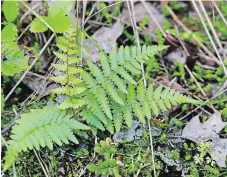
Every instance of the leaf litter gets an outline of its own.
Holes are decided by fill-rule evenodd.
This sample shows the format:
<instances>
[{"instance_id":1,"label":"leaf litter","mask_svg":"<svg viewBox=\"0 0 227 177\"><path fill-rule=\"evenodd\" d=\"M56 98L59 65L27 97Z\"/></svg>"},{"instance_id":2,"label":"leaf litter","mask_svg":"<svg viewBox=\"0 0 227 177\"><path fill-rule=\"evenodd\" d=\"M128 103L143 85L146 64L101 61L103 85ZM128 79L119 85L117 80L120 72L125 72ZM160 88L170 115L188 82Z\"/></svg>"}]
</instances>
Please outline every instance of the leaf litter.
<instances>
[{"instance_id":1,"label":"leaf litter","mask_svg":"<svg viewBox=\"0 0 227 177\"><path fill-rule=\"evenodd\" d=\"M197 143L204 142L209 141L207 140L212 140L210 152L209 152L213 159L217 162L218 166L222 167L226 167L225 160L225 159L227 155L227 139L220 138L218 134L226 125L227 127L227 122L223 122L221 118L221 113L219 112L215 112L206 122L202 123L201 123L199 119L199 115L193 117L190 121L185 127L182 132L182 137L190 140Z\"/></svg>"}]
</instances>

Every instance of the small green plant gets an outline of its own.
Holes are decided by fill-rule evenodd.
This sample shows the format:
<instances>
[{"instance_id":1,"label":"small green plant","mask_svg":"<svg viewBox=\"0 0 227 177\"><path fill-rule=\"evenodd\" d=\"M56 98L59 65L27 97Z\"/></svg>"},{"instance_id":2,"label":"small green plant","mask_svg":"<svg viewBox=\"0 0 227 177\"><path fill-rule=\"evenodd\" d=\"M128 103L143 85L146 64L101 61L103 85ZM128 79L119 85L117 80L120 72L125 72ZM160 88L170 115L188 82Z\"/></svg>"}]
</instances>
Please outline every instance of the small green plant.
<instances>
[{"instance_id":1,"label":"small green plant","mask_svg":"<svg viewBox=\"0 0 227 177\"><path fill-rule=\"evenodd\" d=\"M102 14L106 19L108 22L109 23L111 23L112 19L110 13L109 15L107 4L106 6L105 2L99 2L98 5L99 8L103 10L101 12ZM117 14L117 8L116 11L115 10L114 15Z\"/></svg>"},{"instance_id":2,"label":"small green plant","mask_svg":"<svg viewBox=\"0 0 227 177\"><path fill-rule=\"evenodd\" d=\"M115 154L117 151L116 147L115 147L109 143L111 143L111 141L108 137L106 140L106 141L101 140L100 143L96 144L94 149L98 154L103 156L104 158L104 160L99 160L97 164L98 165L93 164L88 166L88 170L95 173L97 175L110 175L119 176L119 166L117 163L119 162L114 158L112 158Z\"/></svg>"},{"instance_id":3,"label":"small green plant","mask_svg":"<svg viewBox=\"0 0 227 177\"><path fill-rule=\"evenodd\" d=\"M170 153L170 158L174 160L179 160L180 159L180 155L178 151L174 150L173 149Z\"/></svg>"},{"instance_id":4,"label":"small green plant","mask_svg":"<svg viewBox=\"0 0 227 177\"><path fill-rule=\"evenodd\" d=\"M4 16L7 21L4 21L5 26L2 30L1 35L2 36L1 41L2 43L1 52L3 60L2 65L2 73L7 76L12 76L24 70L29 68L28 63L28 56L25 56L24 53L19 47L16 41L18 31L16 25L13 23L16 19L19 13L19 9L18 5L19 1L4 1L3 4L2 8Z\"/></svg>"},{"instance_id":5,"label":"small green plant","mask_svg":"<svg viewBox=\"0 0 227 177\"><path fill-rule=\"evenodd\" d=\"M205 161L205 157L209 151L211 146L211 143L209 142L202 142L198 144L197 150L200 152L198 153L194 156L195 164L201 164Z\"/></svg>"},{"instance_id":6,"label":"small green plant","mask_svg":"<svg viewBox=\"0 0 227 177\"><path fill-rule=\"evenodd\" d=\"M16 19L19 13L18 1L6 1L6 0L3 2L2 9L3 13L5 17L6 21L3 22L5 25L1 32L1 40L7 40L14 41L17 36L17 30L18 32L16 25L13 23Z\"/></svg>"}]
</instances>

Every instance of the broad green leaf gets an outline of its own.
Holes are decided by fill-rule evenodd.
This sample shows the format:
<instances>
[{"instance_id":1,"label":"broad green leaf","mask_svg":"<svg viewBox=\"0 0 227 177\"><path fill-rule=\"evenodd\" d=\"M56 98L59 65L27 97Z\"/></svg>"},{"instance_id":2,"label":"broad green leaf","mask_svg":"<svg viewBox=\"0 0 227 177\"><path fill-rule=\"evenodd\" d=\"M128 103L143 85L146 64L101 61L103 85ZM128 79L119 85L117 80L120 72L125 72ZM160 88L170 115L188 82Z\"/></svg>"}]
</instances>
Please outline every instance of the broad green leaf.
<instances>
[{"instance_id":1,"label":"broad green leaf","mask_svg":"<svg viewBox=\"0 0 227 177\"><path fill-rule=\"evenodd\" d=\"M48 30L48 28L39 18L35 18L32 22L31 24L30 31L33 32L44 32ZM44 16L40 16L46 21L47 21L48 17Z\"/></svg>"},{"instance_id":2,"label":"broad green leaf","mask_svg":"<svg viewBox=\"0 0 227 177\"><path fill-rule=\"evenodd\" d=\"M62 33L66 31L70 28L71 24L70 18L64 14L65 13L61 10L60 12L54 15L48 16L42 16L43 19L53 28L54 32L58 33ZM34 18L36 19L32 22L30 30L32 32L44 32L48 30L48 27L38 18Z\"/></svg>"},{"instance_id":3,"label":"broad green leaf","mask_svg":"<svg viewBox=\"0 0 227 177\"><path fill-rule=\"evenodd\" d=\"M53 16L50 17L49 15L47 22L48 20L48 24L50 24L50 25L56 33L61 33L65 32L70 28L71 24L70 18L69 17L65 15L63 11L60 11L57 15Z\"/></svg>"},{"instance_id":4,"label":"broad green leaf","mask_svg":"<svg viewBox=\"0 0 227 177\"><path fill-rule=\"evenodd\" d=\"M12 41L16 39L18 30L17 29L16 25L12 24L14 23L10 23L4 27L1 33L2 40L5 40Z\"/></svg>"},{"instance_id":5,"label":"broad green leaf","mask_svg":"<svg viewBox=\"0 0 227 177\"><path fill-rule=\"evenodd\" d=\"M2 54L4 57L2 64L2 73L5 75L12 76L17 73L21 72L22 70L27 69L29 68L28 63L28 56L24 56L24 54L22 50L20 50L16 42L4 42L2 45Z\"/></svg>"},{"instance_id":6,"label":"broad green leaf","mask_svg":"<svg viewBox=\"0 0 227 177\"><path fill-rule=\"evenodd\" d=\"M2 7L3 12L5 17L8 22L13 22L16 18L17 17L19 12L18 1L4 1Z\"/></svg>"},{"instance_id":7,"label":"broad green leaf","mask_svg":"<svg viewBox=\"0 0 227 177\"><path fill-rule=\"evenodd\" d=\"M73 6L73 1L71 0L67 1L58 1L56 2L52 5L51 6L48 11L48 16L50 17L54 17L62 11L63 11L65 15L68 15L71 10Z\"/></svg>"}]
</instances>

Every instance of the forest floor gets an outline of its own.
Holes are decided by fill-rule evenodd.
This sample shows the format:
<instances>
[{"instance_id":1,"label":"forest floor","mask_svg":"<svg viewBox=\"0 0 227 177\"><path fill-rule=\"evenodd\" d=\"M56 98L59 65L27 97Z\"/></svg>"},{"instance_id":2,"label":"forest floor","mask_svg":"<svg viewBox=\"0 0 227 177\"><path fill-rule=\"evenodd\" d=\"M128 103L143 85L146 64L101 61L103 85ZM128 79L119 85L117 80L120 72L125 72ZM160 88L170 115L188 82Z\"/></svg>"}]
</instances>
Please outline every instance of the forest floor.
<instances>
[{"instance_id":1,"label":"forest floor","mask_svg":"<svg viewBox=\"0 0 227 177\"><path fill-rule=\"evenodd\" d=\"M54 176L58 177L105 176L126 176L179 177L227 177L227 65L227 1L197 1L153 1L149 2L139 1L74 1L67 3L63 1L58 2L50 1L24 1L8 6L2 2L2 53L1 100L2 163L4 167L7 152L10 148L10 139L21 136L29 125L25 123L23 128L16 136L11 127L16 126L15 121L32 115L31 110L35 109L39 110L49 106L58 107L65 99L67 94L61 94L51 91L60 87L59 80L55 82L53 76L59 76L62 72L52 65L59 62L54 53L58 51L58 46L69 27L80 28L84 33L71 40L79 40L82 46L80 54L83 60L79 61L79 66L87 71L92 62L95 66L102 66L101 49L108 56L114 48L118 49L122 46L142 46L165 45L169 47L149 58L147 62L141 65L135 64L142 74L131 76L138 83L142 82L146 87L152 83L156 89L161 85L165 88L171 88L174 92L178 92L198 101L198 104L190 104L181 100L183 104L172 103L172 108L167 110L168 106L159 105L159 114L150 114L150 120L146 113L146 109L142 106L141 114L147 115L145 124L139 117L139 110L132 114L131 123L123 122L119 112L121 122L114 122L116 127L112 132L100 121L91 123L86 119L83 111L84 107L65 109L67 113L73 113L74 119L91 127L91 130L84 132L76 132L76 138L80 144L71 143L60 146L54 139L53 151L46 147L39 150L35 148L30 148L16 157L15 162L5 171L1 173L5 176L32 177ZM114 103L109 104L114 117L122 107ZM74 87L70 85L69 90L73 92ZM40 115L45 116L45 112L41 111ZM31 142L31 146L36 147L35 143ZM139 84L134 89L140 89ZM69 84L62 81L63 85ZM14 53L18 53L15 59ZM29 147L29 143L24 146Z\"/></svg>"}]
</instances>

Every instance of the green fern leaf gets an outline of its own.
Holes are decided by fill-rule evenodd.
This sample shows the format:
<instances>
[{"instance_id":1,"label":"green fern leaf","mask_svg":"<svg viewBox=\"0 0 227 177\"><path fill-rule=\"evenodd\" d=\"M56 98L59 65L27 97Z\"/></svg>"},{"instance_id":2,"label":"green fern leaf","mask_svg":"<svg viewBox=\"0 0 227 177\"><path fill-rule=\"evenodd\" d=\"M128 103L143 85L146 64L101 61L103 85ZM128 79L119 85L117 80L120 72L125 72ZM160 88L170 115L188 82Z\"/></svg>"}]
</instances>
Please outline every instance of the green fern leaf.
<instances>
[{"instance_id":1,"label":"green fern leaf","mask_svg":"<svg viewBox=\"0 0 227 177\"><path fill-rule=\"evenodd\" d=\"M103 85L104 87L108 93L112 98L114 101L122 105L124 105L124 103L121 99L117 92L117 91L114 87L111 81L107 81L106 83L105 81Z\"/></svg>"},{"instance_id":2,"label":"green fern leaf","mask_svg":"<svg viewBox=\"0 0 227 177\"><path fill-rule=\"evenodd\" d=\"M88 121L86 122L94 126L103 131L105 130L104 126L103 125L99 119L91 112L89 110L85 110L87 111L84 111L82 115L84 120Z\"/></svg>"},{"instance_id":3,"label":"green fern leaf","mask_svg":"<svg viewBox=\"0 0 227 177\"><path fill-rule=\"evenodd\" d=\"M111 119L113 119L109 104L109 102L106 96L105 92L103 88L97 88L97 91L95 93L96 95L95 96L100 104L100 106L107 116Z\"/></svg>"},{"instance_id":4,"label":"green fern leaf","mask_svg":"<svg viewBox=\"0 0 227 177\"><path fill-rule=\"evenodd\" d=\"M132 109L130 105L126 105L128 106L124 107L123 112L123 116L128 127L131 127L132 125L132 116L133 118L132 113Z\"/></svg>"},{"instance_id":5,"label":"green fern leaf","mask_svg":"<svg viewBox=\"0 0 227 177\"><path fill-rule=\"evenodd\" d=\"M89 127L72 119L66 116L66 112L53 107L44 107L46 108L34 110L29 113L22 114L21 119L17 120L15 125L13 126L12 131L11 140L8 141L8 149L6 153L4 166L4 170L8 169L17 158L18 154L22 151L25 151L35 149L39 150L41 146L42 147L46 146L53 150L53 142L61 146L64 143L68 143L68 139L69 140L75 143L79 143L72 131L75 130L82 129L86 130L90 128Z\"/></svg>"},{"instance_id":6,"label":"green fern leaf","mask_svg":"<svg viewBox=\"0 0 227 177\"><path fill-rule=\"evenodd\" d=\"M97 80L100 84L102 84L104 80L102 71L95 65L90 61L87 61L87 63L92 74Z\"/></svg>"},{"instance_id":7,"label":"green fern leaf","mask_svg":"<svg viewBox=\"0 0 227 177\"><path fill-rule=\"evenodd\" d=\"M60 109L66 109L71 108L76 109L81 107L85 105L86 103L87 102L83 99L76 99L68 98L64 100L58 107Z\"/></svg>"},{"instance_id":8,"label":"green fern leaf","mask_svg":"<svg viewBox=\"0 0 227 177\"><path fill-rule=\"evenodd\" d=\"M87 101L88 105L87 104L88 108L89 109L90 109L93 114L96 115L101 122L106 125L107 124L107 120L105 115L100 107L98 102L94 96L93 95L89 95L89 99L88 97L89 100Z\"/></svg>"},{"instance_id":9,"label":"green fern leaf","mask_svg":"<svg viewBox=\"0 0 227 177\"><path fill-rule=\"evenodd\" d=\"M120 78L117 74L113 74L112 79L112 80L114 83L119 89L121 91L126 94L129 93L127 91L126 84L125 84L123 79Z\"/></svg>"},{"instance_id":10,"label":"green fern leaf","mask_svg":"<svg viewBox=\"0 0 227 177\"><path fill-rule=\"evenodd\" d=\"M113 107L114 122L115 126L116 132L119 132L122 124L122 117L121 113L122 115L121 108L117 105L115 104Z\"/></svg>"}]
</instances>

